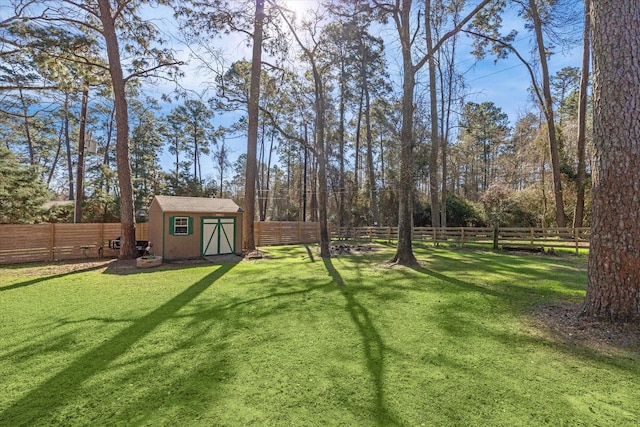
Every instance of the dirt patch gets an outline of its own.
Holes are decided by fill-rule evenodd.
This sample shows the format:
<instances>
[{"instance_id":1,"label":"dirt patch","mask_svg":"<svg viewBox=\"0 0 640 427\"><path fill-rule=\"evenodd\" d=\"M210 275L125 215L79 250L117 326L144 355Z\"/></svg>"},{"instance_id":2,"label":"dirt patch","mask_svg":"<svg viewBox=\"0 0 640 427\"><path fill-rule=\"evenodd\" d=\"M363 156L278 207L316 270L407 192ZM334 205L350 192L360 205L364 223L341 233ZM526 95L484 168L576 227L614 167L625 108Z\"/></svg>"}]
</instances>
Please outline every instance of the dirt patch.
<instances>
[{"instance_id":1,"label":"dirt patch","mask_svg":"<svg viewBox=\"0 0 640 427\"><path fill-rule=\"evenodd\" d=\"M19 276L56 276L81 271L106 269L111 264L118 261L114 259L102 258L100 259L72 260L68 261L62 261L44 264L24 264L12 270L12 275Z\"/></svg>"},{"instance_id":2,"label":"dirt patch","mask_svg":"<svg viewBox=\"0 0 640 427\"><path fill-rule=\"evenodd\" d=\"M244 255L244 259L247 260L256 260L265 258L265 253L259 250L255 250L249 252Z\"/></svg>"},{"instance_id":3,"label":"dirt patch","mask_svg":"<svg viewBox=\"0 0 640 427\"><path fill-rule=\"evenodd\" d=\"M229 263L234 262L239 262L242 258L235 255L220 255L201 258L197 258L180 260L164 261L160 266L147 269L141 269L137 267L135 259L131 260L116 260L110 264L109 264L107 272L114 274L126 274L138 272L151 272L160 269L166 270L177 269L194 266Z\"/></svg>"},{"instance_id":4,"label":"dirt patch","mask_svg":"<svg viewBox=\"0 0 640 427\"><path fill-rule=\"evenodd\" d=\"M580 316L582 305L575 303L554 303L552 304L543 304L535 306L531 313L532 323L538 334L551 341L567 345L586 348L600 354L610 356L629 356L635 358L640 356L640 325L634 324L614 324L597 319Z\"/></svg>"},{"instance_id":5,"label":"dirt patch","mask_svg":"<svg viewBox=\"0 0 640 427\"><path fill-rule=\"evenodd\" d=\"M121 260L113 258L102 258L98 259L91 259L62 261L43 264L23 264L11 269L11 275L20 277L51 276L56 276L85 271L93 271L104 272L114 274L123 274L132 273L140 270L136 265L136 259L130 260ZM159 267L166 269L173 269L199 265L203 265L218 264L232 262L239 262L242 258L235 255L223 255L214 257L191 259L177 261L165 262Z\"/></svg>"}]
</instances>

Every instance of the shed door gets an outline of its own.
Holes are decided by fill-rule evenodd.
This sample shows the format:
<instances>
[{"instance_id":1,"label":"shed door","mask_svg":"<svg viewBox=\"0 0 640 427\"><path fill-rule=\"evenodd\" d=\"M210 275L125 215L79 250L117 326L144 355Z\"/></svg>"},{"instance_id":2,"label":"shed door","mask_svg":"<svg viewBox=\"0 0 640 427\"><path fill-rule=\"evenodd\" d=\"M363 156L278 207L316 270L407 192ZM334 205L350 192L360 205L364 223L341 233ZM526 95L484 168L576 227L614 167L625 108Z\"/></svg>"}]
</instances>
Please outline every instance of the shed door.
<instances>
[{"instance_id":1,"label":"shed door","mask_svg":"<svg viewBox=\"0 0 640 427\"><path fill-rule=\"evenodd\" d=\"M235 253L235 217L222 217L218 218L202 218L202 255L206 256L211 255L215 255Z\"/></svg>"}]
</instances>

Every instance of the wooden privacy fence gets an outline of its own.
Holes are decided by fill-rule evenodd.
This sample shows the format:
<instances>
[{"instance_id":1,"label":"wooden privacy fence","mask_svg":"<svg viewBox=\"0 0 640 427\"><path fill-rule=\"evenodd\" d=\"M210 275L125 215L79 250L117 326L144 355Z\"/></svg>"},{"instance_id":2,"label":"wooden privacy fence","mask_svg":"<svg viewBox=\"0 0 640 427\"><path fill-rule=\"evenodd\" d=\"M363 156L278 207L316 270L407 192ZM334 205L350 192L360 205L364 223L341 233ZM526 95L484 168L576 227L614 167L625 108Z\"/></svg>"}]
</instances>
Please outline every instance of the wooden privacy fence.
<instances>
[{"instance_id":1,"label":"wooden privacy fence","mask_svg":"<svg viewBox=\"0 0 640 427\"><path fill-rule=\"evenodd\" d=\"M118 256L118 252L108 248L108 241L120 236L120 223L111 223L65 224L57 223L55 224L17 225L0 225L0 264L6 264L43 261L51 261ZM283 222L255 222L255 237L257 246L281 245L307 243L316 243L320 241L319 223ZM136 240L148 240L148 223L141 223L136 225Z\"/></svg>"},{"instance_id":2,"label":"wooden privacy fence","mask_svg":"<svg viewBox=\"0 0 640 427\"><path fill-rule=\"evenodd\" d=\"M108 246L108 241L120 236L120 223L63 224L50 224L22 225L0 225L0 264L6 264L41 261L65 260L117 256L119 252L111 250ZM498 244L503 247L530 248L558 248L585 249L589 247L589 228L500 228L498 232ZM256 246L284 245L293 244L318 243L320 239L320 228L318 223L298 222L255 222L254 229ZM448 243L462 246L466 244L492 244L495 230L487 228L451 227L445 228L415 227L412 234L414 242ZM358 227L341 229L339 233L332 233L333 238L370 241L379 240L397 240L398 227ZM148 223L141 223L136 225L136 240L148 240Z\"/></svg>"},{"instance_id":3,"label":"wooden privacy fence","mask_svg":"<svg viewBox=\"0 0 640 427\"><path fill-rule=\"evenodd\" d=\"M293 244L316 243L320 242L320 228L319 223L301 222L277 222L254 222L254 237L256 246L284 245Z\"/></svg>"},{"instance_id":4,"label":"wooden privacy fence","mask_svg":"<svg viewBox=\"0 0 640 427\"><path fill-rule=\"evenodd\" d=\"M590 228L500 228L497 232L498 245L519 248L569 248L577 250L589 248ZM447 243L461 245L476 243L477 244L492 244L494 239L494 229L490 227L448 227L444 228L430 227L413 227L412 241L439 243ZM339 235L332 236L338 238L360 240L395 240L398 236L398 227L357 227L355 228L341 228Z\"/></svg>"},{"instance_id":5,"label":"wooden privacy fence","mask_svg":"<svg viewBox=\"0 0 640 427\"><path fill-rule=\"evenodd\" d=\"M118 256L118 251L111 250L108 246L108 241L119 237L121 228L119 223L96 223L76 224L49 223L45 224L17 225L0 225L0 264L6 264L43 261L66 260L88 258L95 258L103 256ZM141 223L136 225L136 240L147 240L148 232L148 223Z\"/></svg>"}]
</instances>

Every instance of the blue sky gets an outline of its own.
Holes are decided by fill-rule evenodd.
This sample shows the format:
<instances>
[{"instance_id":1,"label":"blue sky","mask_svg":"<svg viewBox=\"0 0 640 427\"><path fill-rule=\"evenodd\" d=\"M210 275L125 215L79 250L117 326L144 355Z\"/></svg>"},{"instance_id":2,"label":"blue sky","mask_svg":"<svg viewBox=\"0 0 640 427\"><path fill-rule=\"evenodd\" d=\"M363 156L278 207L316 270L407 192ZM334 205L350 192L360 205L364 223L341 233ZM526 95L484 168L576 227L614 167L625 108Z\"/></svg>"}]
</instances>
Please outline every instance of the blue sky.
<instances>
[{"instance_id":1,"label":"blue sky","mask_svg":"<svg viewBox=\"0 0 640 427\"><path fill-rule=\"evenodd\" d=\"M528 89L531 85L530 77L524 65L512 54L507 58L495 62L493 57L477 62L470 54L471 49L468 37L462 36L459 41L458 54L458 66L460 72L465 72L467 89L466 101L481 102L492 102L507 114L512 125L516 122L519 116L534 109ZM182 82L184 86L200 93L204 88L203 82L209 78L207 72L199 68L191 57L190 51L181 44L178 36L174 35L174 43L181 59L190 63L185 69L186 75ZM228 64L237 59L249 59L251 54L244 35L232 34L212 41L213 45L224 52L224 59ZM399 52L396 29L390 24L385 28L380 28L380 35L385 39L390 72L395 89L399 92L401 83ZM524 27L521 19L512 10L504 19L505 32L515 29L519 32L515 44L524 58L529 59L533 47L530 36ZM549 61L551 75L566 66L579 67L581 62L581 46L577 45L563 53L559 51L550 56ZM233 151L232 160L242 153L246 151L246 139L242 137L227 141ZM290 7L301 13L306 8L314 6L317 2L313 0L287 0ZM162 18L162 26L169 31L175 27L170 17ZM240 115L233 117L218 117L218 124L228 124ZM208 170L213 170L213 164L210 158L202 166ZM168 169L171 161L168 156L163 156L163 166ZM168 104L165 109L169 110L174 107ZM168 87L160 87L159 90L168 90Z\"/></svg>"}]
</instances>

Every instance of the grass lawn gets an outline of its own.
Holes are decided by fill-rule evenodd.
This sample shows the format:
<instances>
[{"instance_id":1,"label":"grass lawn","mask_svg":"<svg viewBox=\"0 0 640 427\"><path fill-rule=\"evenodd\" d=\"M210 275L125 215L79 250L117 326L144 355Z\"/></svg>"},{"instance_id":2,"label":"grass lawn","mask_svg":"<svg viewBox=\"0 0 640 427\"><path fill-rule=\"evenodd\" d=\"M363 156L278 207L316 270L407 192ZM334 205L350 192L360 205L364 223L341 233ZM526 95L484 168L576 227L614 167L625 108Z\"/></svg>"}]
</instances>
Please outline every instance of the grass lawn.
<instances>
[{"instance_id":1,"label":"grass lawn","mask_svg":"<svg viewBox=\"0 0 640 427\"><path fill-rule=\"evenodd\" d=\"M509 254L488 251L419 247L414 250L423 267L414 269L386 266L395 248L379 244L373 252L357 255L342 255L323 261L313 247L297 246L266 248L266 259L218 264L173 264L150 270L125 269L114 262L75 272L66 272L53 265L0 267L0 426L44 425L261 426L638 426L640 421L640 364L637 343L625 346L574 339L539 320L536 307L582 302L586 284L586 257Z\"/></svg>"}]
</instances>

